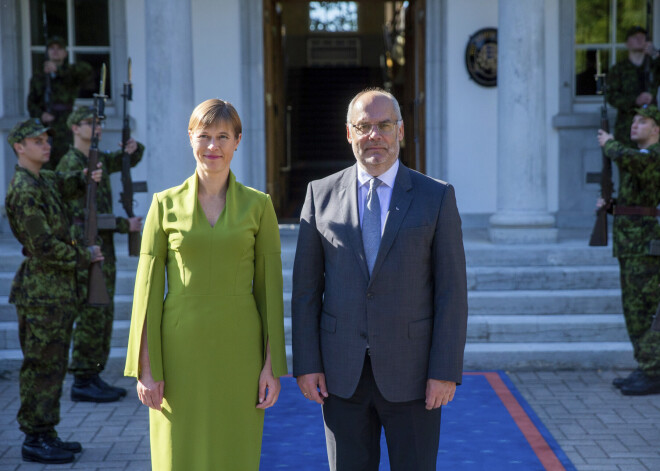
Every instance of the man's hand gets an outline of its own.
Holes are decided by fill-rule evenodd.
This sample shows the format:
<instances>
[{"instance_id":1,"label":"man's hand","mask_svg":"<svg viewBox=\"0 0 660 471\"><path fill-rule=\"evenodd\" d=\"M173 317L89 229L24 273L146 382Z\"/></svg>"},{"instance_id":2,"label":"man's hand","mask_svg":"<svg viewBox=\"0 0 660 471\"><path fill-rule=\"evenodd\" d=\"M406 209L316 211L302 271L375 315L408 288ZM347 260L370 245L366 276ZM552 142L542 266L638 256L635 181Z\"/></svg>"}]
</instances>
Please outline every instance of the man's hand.
<instances>
[{"instance_id":1,"label":"man's hand","mask_svg":"<svg viewBox=\"0 0 660 471\"><path fill-rule=\"evenodd\" d=\"M658 57L658 50L656 50L652 42L648 41L645 48L645 53L654 59Z\"/></svg>"},{"instance_id":2,"label":"man's hand","mask_svg":"<svg viewBox=\"0 0 660 471\"><path fill-rule=\"evenodd\" d=\"M322 373L312 373L297 377L297 383L303 395L308 399L316 402L319 404L323 405L324 399L328 397L328 394L325 381L325 375Z\"/></svg>"},{"instance_id":3,"label":"man's hand","mask_svg":"<svg viewBox=\"0 0 660 471\"><path fill-rule=\"evenodd\" d=\"M96 245L93 245L88 247L88 249L90 253L90 262L93 263L100 262L104 260L104 257L101 250L100 246Z\"/></svg>"},{"instance_id":4,"label":"man's hand","mask_svg":"<svg viewBox=\"0 0 660 471\"><path fill-rule=\"evenodd\" d=\"M97 165L97 169L93 171L92 171L91 179L97 183L101 182L102 174L102 162L98 162ZM82 173L86 176L88 172L88 168L84 168Z\"/></svg>"},{"instance_id":5,"label":"man's hand","mask_svg":"<svg viewBox=\"0 0 660 471\"><path fill-rule=\"evenodd\" d=\"M636 104L639 106L647 105L651 104L653 100L653 96L648 92L641 92L636 99Z\"/></svg>"},{"instance_id":6,"label":"man's hand","mask_svg":"<svg viewBox=\"0 0 660 471\"><path fill-rule=\"evenodd\" d=\"M429 410L435 409L447 404L453 400L456 388L456 383L449 381L430 379L427 380L426 395L426 409Z\"/></svg>"},{"instance_id":7,"label":"man's hand","mask_svg":"<svg viewBox=\"0 0 660 471\"><path fill-rule=\"evenodd\" d=\"M41 120L43 124L48 124L50 123L55 119L54 115L44 111L41 116Z\"/></svg>"},{"instance_id":8,"label":"man's hand","mask_svg":"<svg viewBox=\"0 0 660 471\"><path fill-rule=\"evenodd\" d=\"M44 67L43 69L45 74L55 73L57 70L57 64L52 61L48 60L44 62Z\"/></svg>"},{"instance_id":9,"label":"man's hand","mask_svg":"<svg viewBox=\"0 0 660 471\"><path fill-rule=\"evenodd\" d=\"M132 138L130 138L127 142L123 150L124 151L128 154L130 155L134 153L137 150L138 146L136 141ZM122 143L120 141L119 145L121 149L121 147Z\"/></svg>"},{"instance_id":10,"label":"man's hand","mask_svg":"<svg viewBox=\"0 0 660 471\"><path fill-rule=\"evenodd\" d=\"M142 227L142 217L130 217L132 218L128 218L129 226L129 232L140 232Z\"/></svg>"},{"instance_id":11,"label":"man's hand","mask_svg":"<svg viewBox=\"0 0 660 471\"><path fill-rule=\"evenodd\" d=\"M607 141L615 139L614 138L613 134L608 133L601 129L599 129L597 138L600 146L603 147Z\"/></svg>"}]
</instances>

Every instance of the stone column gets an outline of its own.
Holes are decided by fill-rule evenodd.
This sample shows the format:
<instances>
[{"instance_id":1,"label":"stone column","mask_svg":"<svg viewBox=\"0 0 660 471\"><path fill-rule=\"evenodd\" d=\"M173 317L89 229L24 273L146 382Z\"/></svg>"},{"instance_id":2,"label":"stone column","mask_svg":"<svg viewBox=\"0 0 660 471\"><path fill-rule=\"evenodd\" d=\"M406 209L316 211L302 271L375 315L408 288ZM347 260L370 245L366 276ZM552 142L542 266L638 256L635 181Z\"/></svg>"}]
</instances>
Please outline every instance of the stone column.
<instances>
[{"instance_id":1,"label":"stone column","mask_svg":"<svg viewBox=\"0 0 660 471\"><path fill-rule=\"evenodd\" d=\"M190 114L195 105L194 98L192 47L191 8L190 0L147 0L145 4L145 22L147 57L147 140L149 144L145 160L149 170L149 191L153 193L181 183L194 172L195 164L188 138L187 129Z\"/></svg>"},{"instance_id":2,"label":"stone column","mask_svg":"<svg viewBox=\"0 0 660 471\"><path fill-rule=\"evenodd\" d=\"M554 216L547 211L547 180L545 90L544 0L498 0L498 84L497 211L490 219L490 236L492 241L498 243L542 243L555 242L557 238Z\"/></svg>"}]
</instances>

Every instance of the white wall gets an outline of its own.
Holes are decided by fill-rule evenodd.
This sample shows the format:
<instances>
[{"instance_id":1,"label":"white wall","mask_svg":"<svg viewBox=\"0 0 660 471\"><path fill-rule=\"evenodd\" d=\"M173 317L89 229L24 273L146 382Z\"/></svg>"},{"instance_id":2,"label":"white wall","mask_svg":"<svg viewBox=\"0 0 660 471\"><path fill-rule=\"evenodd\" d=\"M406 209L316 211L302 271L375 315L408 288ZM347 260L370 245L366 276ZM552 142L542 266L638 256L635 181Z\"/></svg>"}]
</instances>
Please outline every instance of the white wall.
<instances>
[{"instance_id":1,"label":"white wall","mask_svg":"<svg viewBox=\"0 0 660 471\"><path fill-rule=\"evenodd\" d=\"M559 0L545 0L545 30L546 38L545 42L546 98L546 132L547 168L548 210L555 213L559 206L559 197L558 193L559 183L559 132L552 125L552 117L559 113L559 91L560 87L559 66L560 57L559 50Z\"/></svg>"},{"instance_id":2,"label":"white wall","mask_svg":"<svg viewBox=\"0 0 660 471\"><path fill-rule=\"evenodd\" d=\"M192 7L194 84L194 95L196 104L211 98L218 98L231 102L243 120L247 111L242 104L242 81L240 0L191 0ZM250 163L249 156L244 155L240 144L234 156L231 167L238 180L242 182L247 167Z\"/></svg>"},{"instance_id":3,"label":"white wall","mask_svg":"<svg viewBox=\"0 0 660 471\"><path fill-rule=\"evenodd\" d=\"M497 108L497 91L495 87L482 87L469 78L464 59L466 45L470 36L480 29L486 27L497 27L497 1L487 0L463 0L459 1L449 1L447 7L447 102L448 174L446 179L455 186L459 208L462 214L476 214L491 213L496 210Z\"/></svg>"}]
</instances>

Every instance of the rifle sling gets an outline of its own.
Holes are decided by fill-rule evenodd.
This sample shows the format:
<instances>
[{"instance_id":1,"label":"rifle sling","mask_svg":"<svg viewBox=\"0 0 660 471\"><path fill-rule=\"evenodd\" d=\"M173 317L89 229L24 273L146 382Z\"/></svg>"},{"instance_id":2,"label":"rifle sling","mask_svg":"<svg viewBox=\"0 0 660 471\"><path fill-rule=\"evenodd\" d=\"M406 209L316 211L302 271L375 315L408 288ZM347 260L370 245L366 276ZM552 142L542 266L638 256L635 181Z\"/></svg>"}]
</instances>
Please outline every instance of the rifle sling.
<instances>
[{"instance_id":1,"label":"rifle sling","mask_svg":"<svg viewBox=\"0 0 660 471\"><path fill-rule=\"evenodd\" d=\"M631 206L627 206L615 205L613 211L613 215L634 216L639 216L660 217L660 209L653 207Z\"/></svg>"}]
</instances>

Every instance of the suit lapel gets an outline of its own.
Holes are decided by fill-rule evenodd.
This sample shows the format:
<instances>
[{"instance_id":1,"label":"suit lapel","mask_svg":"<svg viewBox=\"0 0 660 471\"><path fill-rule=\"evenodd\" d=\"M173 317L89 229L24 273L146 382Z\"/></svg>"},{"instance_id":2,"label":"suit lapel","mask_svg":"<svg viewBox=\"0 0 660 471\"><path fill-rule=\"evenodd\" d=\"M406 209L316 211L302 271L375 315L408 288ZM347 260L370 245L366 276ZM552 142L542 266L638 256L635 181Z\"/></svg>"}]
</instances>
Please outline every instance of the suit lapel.
<instances>
[{"instance_id":1,"label":"suit lapel","mask_svg":"<svg viewBox=\"0 0 660 471\"><path fill-rule=\"evenodd\" d=\"M412 199L412 186L410 176L410 170L401 163L395 180L390 203L386 219L385 226L378 253L372 272L371 279L375 278L396 237L402 222L410 206Z\"/></svg>"},{"instance_id":2,"label":"suit lapel","mask_svg":"<svg viewBox=\"0 0 660 471\"><path fill-rule=\"evenodd\" d=\"M338 196L341 203L341 212L344 216L344 225L348 241L354 252L361 270L366 279L369 279L367 264L363 246L361 230L359 221L357 189L357 163L346 172L340 182L340 186Z\"/></svg>"}]
</instances>

